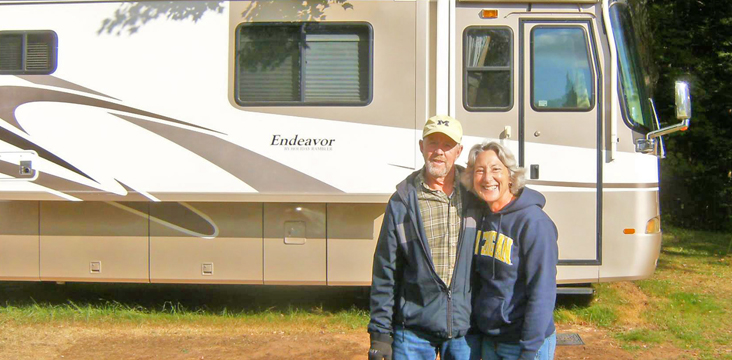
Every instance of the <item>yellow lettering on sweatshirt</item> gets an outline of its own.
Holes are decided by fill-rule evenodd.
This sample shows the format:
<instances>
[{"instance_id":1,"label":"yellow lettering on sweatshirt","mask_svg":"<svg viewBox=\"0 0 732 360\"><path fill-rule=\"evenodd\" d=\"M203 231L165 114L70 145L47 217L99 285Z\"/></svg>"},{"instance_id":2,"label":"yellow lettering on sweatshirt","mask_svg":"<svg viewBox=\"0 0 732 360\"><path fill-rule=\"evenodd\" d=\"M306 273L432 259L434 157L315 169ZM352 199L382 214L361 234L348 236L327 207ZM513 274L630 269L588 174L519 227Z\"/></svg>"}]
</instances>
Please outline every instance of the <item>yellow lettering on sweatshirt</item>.
<instances>
[{"instance_id":1,"label":"yellow lettering on sweatshirt","mask_svg":"<svg viewBox=\"0 0 732 360\"><path fill-rule=\"evenodd\" d=\"M482 232L483 231L479 230L478 229L475 241L475 246L474 253L477 254L478 254Z\"/></svg>"},{"instance_id":2,"label":"yellow lettering on sweatshirt","mask_svg":"<svg viewBox=\"0 0 732 360\"><path fill-rule=\"evenodd\" d=\"M503 234L499 234L495 231L490 231L488 232L479 232L476 239L476 243L475 254L477 255L493 257L495 253L495 259L512 266L511 257L514 240L508 237Z\"/></svg>"}]
</instances>

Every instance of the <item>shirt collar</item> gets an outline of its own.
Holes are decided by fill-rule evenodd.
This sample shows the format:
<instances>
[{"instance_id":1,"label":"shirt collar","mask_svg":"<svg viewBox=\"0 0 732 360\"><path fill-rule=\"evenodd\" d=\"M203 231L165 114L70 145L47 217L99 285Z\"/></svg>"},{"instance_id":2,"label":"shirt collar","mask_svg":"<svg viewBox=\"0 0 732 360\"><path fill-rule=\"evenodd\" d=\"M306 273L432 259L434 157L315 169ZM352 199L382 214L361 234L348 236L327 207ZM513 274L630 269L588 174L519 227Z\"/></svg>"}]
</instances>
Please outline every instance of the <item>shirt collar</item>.
<instances>
[{"instance_id":1,"label":"shirt collar","mask_svg":"<svg viewBox=\"0 0 732 360\"><path fill-rule=\"evenodd\" d=\"M424 174L425 168L423 167L421 171L417 175L414 181L414 185L421 190L433 193L439 192L445 194L441 191L432 189L427 186L424 179ZM453 187L453 191L449 198L453 198L453 195L460 192L460 168L454 165L455 172L455 178Z\"/></svg>"}]
</instances>

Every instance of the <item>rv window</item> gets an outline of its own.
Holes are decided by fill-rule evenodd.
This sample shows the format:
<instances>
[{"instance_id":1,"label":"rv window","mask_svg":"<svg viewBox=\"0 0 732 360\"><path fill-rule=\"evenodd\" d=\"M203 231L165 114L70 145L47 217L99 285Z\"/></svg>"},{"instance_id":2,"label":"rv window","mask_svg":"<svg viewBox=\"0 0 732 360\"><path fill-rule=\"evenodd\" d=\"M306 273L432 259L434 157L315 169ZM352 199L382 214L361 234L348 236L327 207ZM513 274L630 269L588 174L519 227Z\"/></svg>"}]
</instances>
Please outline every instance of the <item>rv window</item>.
<instances>
[{"instance_id":1,"label":"rv window","mask_svg":"<svg viewBox=\"0 0 732 360\"><path fill-rule=\"evenodd\" d=\"M57 56L57 35L52 31L0 31L0 74L11 74L15 75L26 74L51 74L56 70Z\"/></svg>"},{"instance_id":2,"label":"rv window","mask_svg":"<svg viewBox=\"0 0 732 360\"><path fill-rule=\"evenodd\" d=\"M512 91L513 87L512 80L512 31L508 28L486 27L469 27L464 33L464 75L463 79L464 83L463 91L464 105L467 110L476 111L509 110L512 106Z\"/></svg>"},{"instance_id":3,"label":"rv window","mask_svg":"<svg viewBox=\"0 0 732 360\"><path fill-rule=\"evenodd\" d=\"M368 24L308 23L257 23L241 25L238 30L236 73L236 97L238 104L246 106L275 105L367 105L371 98L371 46L371 28Z\"/></svg>"},{"instance_id":4,"label":"rv window","mask_svg":"<svg viewBox=\"0 0 732 360\"><path fill-rule=\"evenodd\" d=\"M587 38L584 29L580 27L537 27L532 29L531 47L532 55L531 73L532 89L532 107L538 111L546 110L565 111L570 110L587 111L593 107L594 98L593 75L591 69Z\"/></svg>"},{"instance_id":5,"label":"rv window","mask_svg":"<svg viewBox=\"0 0 732 360\"><path fill-rule=\"evenodd\" d=\"M650 97L646 83L641 53L638 49L643 49L642 43L638 40L638 35L634 29L633 20L628 5L623 3L615 3L610 9L610 19L612 23L614 37L618 52L620 86L622 104L624 108L624 114L633 126L648 131L654 129L649 101Z\"/></svg>"}]
</instances>

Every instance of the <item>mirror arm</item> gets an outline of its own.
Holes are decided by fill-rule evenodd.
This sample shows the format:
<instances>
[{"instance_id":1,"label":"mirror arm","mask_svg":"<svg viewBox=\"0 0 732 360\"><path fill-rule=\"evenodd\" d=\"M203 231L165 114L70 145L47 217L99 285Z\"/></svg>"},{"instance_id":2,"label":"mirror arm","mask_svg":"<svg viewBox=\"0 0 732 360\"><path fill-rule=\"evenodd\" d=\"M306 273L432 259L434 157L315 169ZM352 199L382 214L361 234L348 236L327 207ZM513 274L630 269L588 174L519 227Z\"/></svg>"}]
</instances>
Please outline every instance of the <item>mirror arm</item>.
<instances>
[{"instance_id":1,"label":"mirror arm","mask_svg":"<svg viewBox=\"0 0 732 360\"><path fill-rule=\"evenodd\" d=\"M690 123L690 119L685 119L681 121L683 122L677 124L647 133L646 139L650 140L664 135L678 131L684 131L688 129Z\"/></svg>"},{"instance_id":2,"label":"mirror arm","mask_svg":"<svg viewBox=\"0 0 732 360\"><path fill-rule=\"evenodd\" d=\"M654 140L654 146L658 147L657 152L659 155L661 159L666 159L664 145L662 137L659 137L657 145ZM652 98L648 98L652 110L657 130L658 129L662 128L661 127L657 112L655 107L655 103Z\"/></svg>"},{"instance_id":3,"label":"mirror arm","mask_svg":"<svg viewBox=\"0 0 732 360\"><path fill-rule=\"evenodd\" d=\"M681 81L676 81L675 87L676 118L682 121L677 124L660 129L660 125L653 100L649 98L655 121L655 124L659 129L646 134L645 139L641 138L635 140L635 146L636 152L647 154L653 153L662 158L666 157L661 136L679 131L685 131L689 128L691 115L691 106L688 83Z\"/></svg>"}]
</instances>

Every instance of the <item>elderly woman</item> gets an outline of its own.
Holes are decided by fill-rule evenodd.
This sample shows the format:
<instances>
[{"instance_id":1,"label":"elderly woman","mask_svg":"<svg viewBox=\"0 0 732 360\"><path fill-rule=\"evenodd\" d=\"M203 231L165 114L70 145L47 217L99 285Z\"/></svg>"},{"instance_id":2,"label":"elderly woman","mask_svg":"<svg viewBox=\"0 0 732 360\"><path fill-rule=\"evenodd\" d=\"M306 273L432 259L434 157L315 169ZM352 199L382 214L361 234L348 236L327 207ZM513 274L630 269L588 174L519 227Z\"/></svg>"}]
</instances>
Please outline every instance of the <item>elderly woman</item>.
<instances>
[{"instance_id":1,"label":"elderly woman","mask_svg":"<svg viewBox=\"0 0 732 360\"><path fill-rule=\"evenodd\" d=\"M542 209L546 201L541 193L525 187L524 170L517 167L515 157L505 148L496 142L487 142L474 146L469 153L468 166L461 181L487 204L476 240L474 264L476 271L476 287L474 291L473 318L482 336L481 352L483 360L502 359L553 359L556 342L556 336L553 318L556 294L556 267L558 259L557 230L553 222Z\"/></svg>"}]
</instances>

